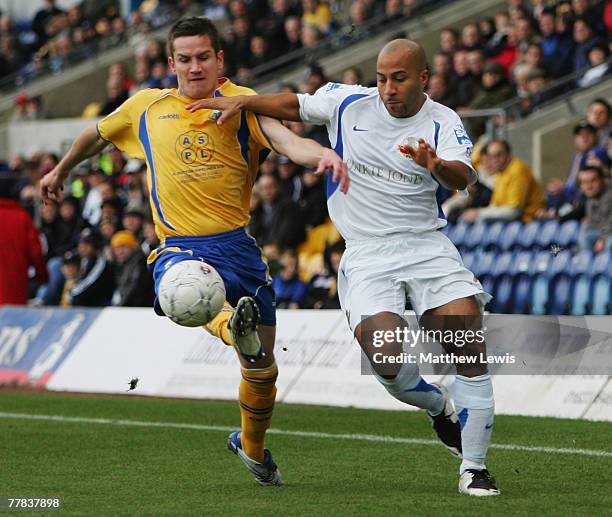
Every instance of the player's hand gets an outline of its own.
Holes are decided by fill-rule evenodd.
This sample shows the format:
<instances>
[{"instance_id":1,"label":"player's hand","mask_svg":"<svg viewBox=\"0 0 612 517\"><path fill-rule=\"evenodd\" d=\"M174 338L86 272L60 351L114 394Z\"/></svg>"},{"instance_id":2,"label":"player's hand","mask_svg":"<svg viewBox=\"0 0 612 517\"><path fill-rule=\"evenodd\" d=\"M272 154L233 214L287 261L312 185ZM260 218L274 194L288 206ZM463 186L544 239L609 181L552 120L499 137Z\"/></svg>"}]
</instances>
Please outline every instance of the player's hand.
<instances>
[{"instance_id":1,"label":"player's hand","mask_svg":"<svg viewBox=\"0 0 612 517\"><path fill-rule=\"evenodd\" d=\"M414 162L432 172L435 172L442 165L442 160L437 155L434 149L421 138L418 141L418 146L414 147L407 145L403 146L403 148L414 161Z\"/></svg>"},{"instance_id":2,"label":"player's hand","mask_svg":"<svg viewBox=\"0 0 612 517\"><path fill-rule=\"evenodd\" d=\"M61 202L63 197L63 179L57 167L56 167L43 177L40 182L40 190L43 203L47 204L52 200L57 202Z\"/></svg>"},{"instance_id":3,"label":"player's hand","mask_svg":"<svg viewBox=\"0 0 612 517\"><path fill-rule=\"evenodd\" d=\"M333 150L326 148L323 153L323 155L319 162L317 169L313 173L319 175L323 174L331 168L332 180L334 182L340 182L339 188L342 193L346 194L348 191L350 181L348 171L346 164Z\"/></svg>"},{"instance_id":4,"label":"player's hand","mask_svg":"<svg viewBox=\"0 0 612 517\"><path fill-rule=\"evenodd\" d=\"M202 99L196 101L186 106L186 109L192 113L198 110L207 109L217 110L221 113L217 121L217 125L222 125L227 120L236 114L239 113L242 108L240 96L233 96L231 97L221 97Z\"/></svg>"}]
</instances>

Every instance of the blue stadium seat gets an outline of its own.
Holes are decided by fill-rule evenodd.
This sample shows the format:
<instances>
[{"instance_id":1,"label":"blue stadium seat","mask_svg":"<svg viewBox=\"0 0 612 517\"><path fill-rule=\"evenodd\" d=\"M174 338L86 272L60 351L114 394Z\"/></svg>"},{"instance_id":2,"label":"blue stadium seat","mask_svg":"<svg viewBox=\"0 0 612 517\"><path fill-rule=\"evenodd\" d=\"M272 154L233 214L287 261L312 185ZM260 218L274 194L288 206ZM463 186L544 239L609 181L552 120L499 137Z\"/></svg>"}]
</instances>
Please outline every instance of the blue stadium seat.
<instances>
[{"instance_id":1,"label":"blue stadium seat","mask_svg":"<svg viewBox=\"0 0 612 517\"><path fill-rule=\"evenodd\" d=\"M531 250L533 247L537 237L540 230L541 225L539 221L534 221L534 222L524 225L518 236L517 243L520 248L524 250Z\"/></svg>"},{"instance_id":2,"label":"blue stadium seat","mask_svg":"<svg viewBox=\"0 0 612 517\"><path fill-rule=\"evenodd\" d=\"M470 225L462 221L452 226L452 228L447 235L457 248L462 249L463 245L467 231Z\"/></svg>"},{"instance_id":3,"label":"blue stadium seat","mask_svg":"<svg viewBox=\"0 0 612 517\"><path fill-rule=\"evenodd\" d=\"M502 251L501 246L501 240L503 235L503 231L505 227L505 223L501 221L497 221L489 225L487 231L486 231L482 241L482 244L485 250Z\"/></svg>"},{"instance_id":4,"label":"blue stadium seat","mask_svg":"<svg viewBox=\"0 0 612 517\"><path fill-rule=\"evenodd\" d=\"M483 240L488 227L487 223L481 222L477 222L472 224L468 231L463 243L463 247L467 250L472 251L478 248L482 247Z\"/></svg>"},{"instance_id":5,"label":"blue stadium seat","mask_svg":"<svg viewBox=\"0 0 612 517\"><path fill-rule=\"evenodd\" d=\"M506 225L498 243L501 251L505 251L514 250L518 246L517 241L522 231L523 227L523 223L520 221L512 221Z\"/></svg>"},{"instance_id":6,"label":"blue stadium seat","mask_svg":"<svg viewBox=\"0 0 612 517\"><path fill-rule=\"evenodd\" d=\"M524 251L516 254L512 266L511 272L514 278L514 288L510 312L516 314L522 314L529 313L530 305L530 296L532 284L532 275L531 270L533 258L533 253L528 251Z\"/></svg>"},{"instance_id":7,"label":"blue stadium seat","mask_svg":"<svg viewBox=\"0 0 612 517\"><path fill-rule=\"evenodd\" d=\"M569 314L570 308L572 289L572 276L571 272L572 262L572 257L570 251L564 250L554 257L551 264L551 268L549 288L548 314L562 315Z\"/></svg>"},{"instance_id":8,"label":"blue stadium seat","mask_svg":"<svg viewBox=\"0 0 612 517\"><path fill-rule=\"evenodd\" d=\"M483 252L474 262L472 266L472 271L481 283L485 291L492 294L494 285L494 279L492 272L496 258L496 254L493 252Z\"/></svg>"},{"instance_id":9,"label":"blue stadium seat","mask_svg":"<svg viewBox=\"0 0 612 517\"><path fill-rule=\"evenodd\" d=\"M553 256L549 251L540 251L533 258L530 268L530 272L532 276L532 283L529 296L531 313L541 315L546 314L549 295L549 271Z\"/></svg>"},{"instance_id":10,"label":"blue stadium seat","mask_svg":"<svg viewBox=\"0 0 612 517\"><path fill-rule=\"evenodd\" d=\"M588 314L590 310L591 274L590 270L592 259L592 254L588 251L584 250L573 256L571 265L573 278L573 282L571 300L571 309L570 313L573 315L581 315Z\"/></svg>"},{"instance_id":11,"label":"blue stadium seat","mask_svg":"<svg viewBox=\"0 0 612 517\"><path fill-rule=\"evenodd\" d=\"M576 245L580 228L580 223L575 220L571 220L566 222L561 225L557 239L557 244L562 248L566 249Z\"/></svg>"},{"instance_id":12,"label":"blue stadium seat","mask_svg":"<svg viewBox=\"0 0 612 517\"><path fill-rule=\"evenodd\" d=\"M537 246L541 249L549 249L552 244L556 243L560 232L560 226L557 220L551 220L544 223L540 228L537 234L535 242Z\"/></svg>"},{"instance_id":13,"label":"blue stadium seat","mask_svg":"<svg viewBox=\"0 0 612 517\"><path fill-rule=\"evenodd\" d=\"M492 312L505 313L509 311L509 306L512 294L513 282L513 278L511 274L511 270L513 263L513 252L505 252L496 256L491 273L492 279L490 292L493 296L491 308Z\"/></svg>"},{"instance_id":14,"label":"blue stadium seat","mask_svg":"<svg viewBox=\"0 0 612 517\"><path fill-rule=\"evenodd\" d=\"M612 298L612 253L602 252L595 257L592 264L592 275L591 298L592 301L591 314L600 315L611 314Z\"/></svg>"}]
</instances>

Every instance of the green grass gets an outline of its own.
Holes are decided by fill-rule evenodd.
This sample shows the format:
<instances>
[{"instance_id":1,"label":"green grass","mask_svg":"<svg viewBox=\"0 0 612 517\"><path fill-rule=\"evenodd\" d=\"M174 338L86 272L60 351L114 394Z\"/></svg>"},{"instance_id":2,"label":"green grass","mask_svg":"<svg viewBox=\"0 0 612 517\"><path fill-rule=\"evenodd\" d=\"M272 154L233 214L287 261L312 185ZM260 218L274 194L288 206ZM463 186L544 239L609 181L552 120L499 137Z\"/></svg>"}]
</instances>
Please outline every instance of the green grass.
<instances>
[{"instance_id":1,"label":"green grass","mask_svg":"<svg viewBox=\"0 0 612 517\"><path fill-rule=\"evenodd\" d=\"M612 458L491 449L487 464L497 479L503 496L496 498L472 498L456 494L458 461L439 446L270 435L267 442L286 480L285 487L258 487L237 458L225 450L226 432L163 428L145 428L65 422L0 418L0 495L63 496L65 509L57 515L334 515L562 515L612 515ZM205 424L217 426L238 426L238 409L235 403L150 399L134 397L96 397L0 392L0 412ZM361 433L430 439L434 437L423 414L278 404L273 423L277 429L339 433ZM493 442L533 446L612 450L612 424L540 418L497 416Z\"/></svg>"}]
</instances>

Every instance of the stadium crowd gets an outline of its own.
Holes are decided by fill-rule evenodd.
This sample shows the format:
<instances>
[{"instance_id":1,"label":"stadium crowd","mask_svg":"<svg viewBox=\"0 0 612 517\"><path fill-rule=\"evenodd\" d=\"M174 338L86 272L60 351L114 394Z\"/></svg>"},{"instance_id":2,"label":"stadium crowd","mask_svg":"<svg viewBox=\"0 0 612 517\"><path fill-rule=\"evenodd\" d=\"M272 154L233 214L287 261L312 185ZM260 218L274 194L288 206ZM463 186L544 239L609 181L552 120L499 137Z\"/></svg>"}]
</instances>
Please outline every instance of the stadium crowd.
<instances>
[{"instance_id":1,"label":"stadium crowd","mask_svg":"<svg viewBox=\"0 0 612 517\"><path fill-rule=\"evenodd\" d=\"M13 181L0 183L0 200L15 198L34 220L43 237L43 247L33 255L46 257L48 271L42 272L37 258L37 281L32 281L28 295L31 304L97 306L147 306L152 304L153 290L145 256L159 245L151 219L145 164L127 159L116 148L108 148L102 155L74 170L62 204L41 206L37 183L59 160L51 153L15 158L0 175ZM432 57L428 93L433 99L460 110L496 106L517 95L522 99L521 110L532 110L534 95L550 81L591 65L600 66L609 55L608 37L612 26L612 2L527 2L508 0L508 8L494 17L466 25L461 31L446 29L440 33L440 50ZM508 141L480 138L472 158L480 179L465 195L440 190L439 200L450 222L560 220L582 222L578 247L597 253L612 249L612 184L609 180L612 148L612 115L607 99L594 99L574 131L575 155L564 176L540 185L529 165L514 156ZM251 201L250 231L267 257L279 308L339 308L335 276L345 246L327 216L325 179L289 161L285 156L272 156L262 163ZM224 45L228 57L228 74L249 79L241 70L258 66L257 52L270 59L269 49L286 52L304 45L304 29L315 25L320 34L335 29L328 3L304 0L300 5L283 0L270 3L235 0L228 2L179 2L181 9L229 20ZM107 115L140 88L172 87L175 79L168 74L163 43L146 37L151 28L171 20L175 2L149 2L149 12L136 11L129 22L121 24L108 18L110 28L123 25L127 37L139 38L133 77L120 63L109 67L108 103L90 109L92 115ZM286 90L312 93L329 80L321 68L313 64L301 85L285 84ZM352 23L369 10L405 9L401 2L374 2L354 2L350 12ZM17 120L45 116L39 99L20 98ZM295 132L329 146L324 129L295 122L287 124ZM350 84L364 83L360 69L350 68L335 80ZM45 29L46 35L36 41L34 55L59 36ZM46 14L45 28L58 16L68 21L82 19L70 13ZM19 208L7 203L0 203L0 211ZM47 13L53 13L54 1L46 0ZM0 22L1 39L10 23ZM249 27L258 27L258 33L251 33ZM600 77L610 72L607 64ZM416 2L405 2L406 9Z\"/></svg>"}]
</instances>

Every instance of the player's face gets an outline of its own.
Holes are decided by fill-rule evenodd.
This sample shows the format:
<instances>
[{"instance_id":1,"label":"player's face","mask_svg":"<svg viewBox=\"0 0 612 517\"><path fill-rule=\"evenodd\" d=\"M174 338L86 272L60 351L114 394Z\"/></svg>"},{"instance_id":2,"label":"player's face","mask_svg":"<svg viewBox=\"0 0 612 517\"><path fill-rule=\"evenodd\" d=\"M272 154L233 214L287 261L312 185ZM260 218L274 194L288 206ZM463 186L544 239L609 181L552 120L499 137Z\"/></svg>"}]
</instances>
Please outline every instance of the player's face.
<instances>
[{"instance_id":1,"label":"player's face","mask_svg":"<svg viewBox=\"0 0 612 517\"><path fill-rule=\"evenodd\" d=\"M180 93L192 99L198 99L212 97L218 85L217 81L223 70L223 50L216 53L211 43L209 36L185 36L174 39L174 54L167 59L172 72L176 74Z\"/></svg>"},{"instance_id":2,"label":"player's face","mask_svg":"<svg viewBox=\"0 0 612 517\"><path fill-rule=\"evenodd\" d=\"M411 117L417 113L425 99L423 91L428 79L428 73L426 69L419 70L412 55L401 51L384 52L379 55L377 66L377 83L379 93L387 110L391 116L398 118Z\"/></svg>"}]
</instances>

